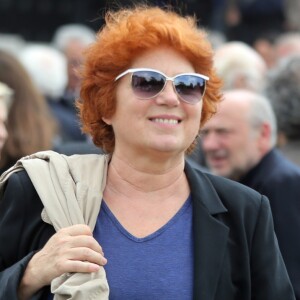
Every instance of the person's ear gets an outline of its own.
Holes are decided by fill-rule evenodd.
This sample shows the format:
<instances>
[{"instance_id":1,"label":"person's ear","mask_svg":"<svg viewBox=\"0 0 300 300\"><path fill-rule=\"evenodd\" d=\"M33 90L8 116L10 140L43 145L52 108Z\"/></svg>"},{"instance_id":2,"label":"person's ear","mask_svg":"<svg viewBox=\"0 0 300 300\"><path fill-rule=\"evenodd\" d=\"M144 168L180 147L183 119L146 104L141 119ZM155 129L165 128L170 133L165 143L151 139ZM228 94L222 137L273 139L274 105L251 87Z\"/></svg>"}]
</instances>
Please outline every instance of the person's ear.
<instances>
[{"instance_id":1,"label":"person's ear","mask_svg":"<svg viewBox=\"0 0 300 300\"><path fill-rule=\"evenodd\" d=\"M112 124L111 119L111 118L102 117L102 121L106 123L107 125L111 125Z\"/></svg>"},{"instance_id":2,"label":"person's ear","mask_svg":"<svg viewBox=\"0 0 300 300\"><path fill-rule=\"evenodd\" d=\"M269 123L263 123L261 126L260 130L259 143L259 147L262 152L265 152L269 150L270 149L272 133L271 132L271 127Z\"/></svg>"}]
</instances>

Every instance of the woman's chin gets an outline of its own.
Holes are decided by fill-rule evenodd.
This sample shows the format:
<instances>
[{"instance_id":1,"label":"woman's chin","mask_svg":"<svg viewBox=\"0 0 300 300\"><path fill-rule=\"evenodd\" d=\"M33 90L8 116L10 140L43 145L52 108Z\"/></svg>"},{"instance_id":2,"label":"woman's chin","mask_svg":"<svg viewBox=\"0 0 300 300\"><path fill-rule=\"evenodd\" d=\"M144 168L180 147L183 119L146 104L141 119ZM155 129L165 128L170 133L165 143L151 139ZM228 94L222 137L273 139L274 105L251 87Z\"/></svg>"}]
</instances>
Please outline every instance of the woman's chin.
<instances>
[{"instance_id":1,"label":"woman's chin","mask_svg":"<svg viewBox=\"0 0 300 300\"><path fill-rule=\"evenodd\" d=\"M187 148L182 145L177 143L163 142L164 143L155 144L151 146L150 145L150 149L155 150L158 152L172 155L177 154L181 152L183 153L185 150Z\"/></svg>"}]
</instances>

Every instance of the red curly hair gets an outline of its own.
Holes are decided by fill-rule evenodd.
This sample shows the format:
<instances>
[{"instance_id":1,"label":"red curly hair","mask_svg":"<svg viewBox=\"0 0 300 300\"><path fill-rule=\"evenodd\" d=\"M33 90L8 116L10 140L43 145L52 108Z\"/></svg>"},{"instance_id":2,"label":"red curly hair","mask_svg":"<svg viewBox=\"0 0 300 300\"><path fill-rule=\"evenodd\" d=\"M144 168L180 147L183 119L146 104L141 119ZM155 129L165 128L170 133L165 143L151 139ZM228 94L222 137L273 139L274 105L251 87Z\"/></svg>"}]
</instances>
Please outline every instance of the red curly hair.
<instances>
[{"instance_id":1,"label":"red curly hair","mask_svg":"<svg viewBox=\"0 0 300 300\"><path fill-rule=\"evenodd\" d=\"M110 154L114 151L115 139L113 129L102 120L103 117L110 117L114 114L116 107L116 100L115 95L117 83L115 79L120 73L129 68L134 59L142 52L164 45L170 46L189 60L192 64L196 72L209 76L203 101L203 106L201 120L199 128L216 112L216 105L221 99L220 87L222 83L217 76L213 67L213 51L204 31L198 29L194 17L183 17L171 11L155 7L140 6L130 9L125 9L115 12L108 12L105 18L106 24L98 33L96 42L89 47L86 52L86 59L82 71L82 83L80 97L77 103L84 132L92 136L94 144ZM188 153L194 148L192 144L187 151Z\"/></svg>"}]
</instances>

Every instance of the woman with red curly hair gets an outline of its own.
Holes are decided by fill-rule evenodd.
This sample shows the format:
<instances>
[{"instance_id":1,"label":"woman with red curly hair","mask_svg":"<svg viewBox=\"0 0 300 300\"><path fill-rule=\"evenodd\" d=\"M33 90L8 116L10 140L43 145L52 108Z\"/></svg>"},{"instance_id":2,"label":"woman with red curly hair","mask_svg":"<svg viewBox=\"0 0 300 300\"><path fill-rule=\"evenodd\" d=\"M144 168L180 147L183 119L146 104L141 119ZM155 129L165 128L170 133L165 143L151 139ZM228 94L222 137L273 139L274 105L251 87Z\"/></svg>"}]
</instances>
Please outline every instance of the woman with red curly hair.
<instances>
[{"instance_id":1,"label":"woman with red curly hair","mask_svg":"<svg viewBox=\"0 0 300 300\"><path fill-rule=\"evenodd\" d=\"M213 52L204 31L198 29L194 18L182 17L173 12L153 7L136 7L106 14L106 24L98 34L96 42L89 47L82 71L82 88L78 103L83 129L106 154L93 156L95 164L105 156L103 170L93 168L89 155L63 157L69 163L81 161L68 169L76 196L86 224L91 224L87 212L96 211L95 223L91 226L74 224L55 231L51 225L44 223L46 212L51 218L51 209L40 195L39 183L36 191L25 171L14 173L9 179L0 203L0 237L1 248L0 299L52 299L49 286L56 299L185 299L222 300L226 299L287 300L295 299L274 234L270 208L267 198L243 186L203 172L185 161L185 154L192 150L201 127L215 112L221 97L220 89L221 83L213 68ZM90 178L85 188L97 184L104 188L88 197L79 176ZM19 202L26 202L31 209L20 212ZM67 199L64 211L69 212L74 208ZM101 270L105 270L104 276L96 278ZM9 230L12 242L8 238L5 230ZM89 206L96 203L96 208L91 210ZM8 224L14 224L13 229L8 229ZM21 242L15 242L16 237L21 237Z\"/></svg>"}]
</instances>

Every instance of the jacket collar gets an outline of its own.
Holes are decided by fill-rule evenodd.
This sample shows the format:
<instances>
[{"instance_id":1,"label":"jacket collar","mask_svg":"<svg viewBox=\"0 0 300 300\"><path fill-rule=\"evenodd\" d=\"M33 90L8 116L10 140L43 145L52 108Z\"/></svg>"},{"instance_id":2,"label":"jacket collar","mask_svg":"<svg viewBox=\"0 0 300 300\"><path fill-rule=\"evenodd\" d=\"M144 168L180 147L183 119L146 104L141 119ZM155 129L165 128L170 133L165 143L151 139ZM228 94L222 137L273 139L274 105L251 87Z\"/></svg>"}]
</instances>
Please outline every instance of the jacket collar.
<instances>
[{"instance_id":1,"label":"jacket collar","mask_svg":"<svg viewBox=\"0 0 300 300\"><path fill-rule=\"evenodd\" d=\"M278 165L278 161L283 161L283 159L277 149L273 149L267 153L261 160L240 179L239 182L254 189L258 191L260 191L261 187L264 182L263 178L267 178L271 169L274 169L274 166Z\"/></svg>"},{"instance_id":2,"label":"jacket collar","mask_svg":"<svg viewBox=\"0 0 300 300\"><path fill-rule=\"evenodd\" d=\"M227 212L210 179L203 173L199 170L192 168L190 164L186 161L185 168L185 172L190 186L193 203L193 221L194 243L194 299L200 299L211 300L215 299L215 295L217 288L219 278L223 268L223 260L227 245L229 230L230 229L219 221L216 216Z\"/></svg>"},{"instance_id":3,"label":"jacket collar","mask_svg":"<svg viewBox=\"0 0 300 300\"><path fill-rule=\"evenodd\" d=\"M220 199L211 181L204 172L200 169L192 166L189 161L185 161L185 173L187 177L190 186L192 198L196 201L206 209L208 213L212 215L220 213L227 212L227 210Z\"/></svg>"}]
</instances>

